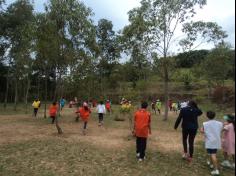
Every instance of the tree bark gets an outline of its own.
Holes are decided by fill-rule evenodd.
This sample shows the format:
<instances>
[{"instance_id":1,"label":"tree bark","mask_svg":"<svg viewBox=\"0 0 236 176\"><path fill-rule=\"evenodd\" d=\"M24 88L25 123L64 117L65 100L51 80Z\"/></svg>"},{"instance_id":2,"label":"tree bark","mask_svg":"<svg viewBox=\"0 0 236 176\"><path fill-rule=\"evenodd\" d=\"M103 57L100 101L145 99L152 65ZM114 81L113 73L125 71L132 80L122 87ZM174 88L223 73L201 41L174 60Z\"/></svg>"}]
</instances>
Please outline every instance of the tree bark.
<instances>
[{"instance_id":1,"label":"tree bark","mask_svg":"<svg viewBox=\"0 0 236 176\"><path fill-rule=\"evenodd\" d=\"M27 76L27 85L25 97L25 102L26 110L25 112L27 115L28 111L28 98L30 86L30 84L29 73Z\"/></svg>"},{"instance_id":2,"label":"tree bark","mask_svg":"<svg viewBox=\"0 0 236 176\"><path fill-rule=\"evenodd\" d=\"M6 85L6 89L4 103L4 109L6 109L8 100L8 96L9 86L9 69L11 68L8 68L7 74Z\"/></svg>"},{"instance_id":3,"label":"tree bark","mask_svg":"<svg viewBox=\"0 0 236 176\"><path fill-rule=\"evenodd\" d=\"M44 117L46 120L47 117L47 113L46 115L47 110L47 106L48 94L47 96L48 92L48 83L47 85L48 81L48 73L46 69L45 83L45 94L44 101L45 99L44 113Z\"/></svg>"},{"instance_id":4,"label":"tree bark","mask_svg":"<svg viewBox=\"0 0 236 176\"><path fill-rule=\"evenodd\" d=\"M17 109L18 93L18 80L16 76L15 81L15 92L14 105L14 111L18 110Z\"/></svg>"},{"instance_id":5,"label":"tree bark","mask_svg":"<svg viewBox=\"0 0 236 176\"><path fill-rule=\"evenodd\" d=\"M165 108L164 121L167 121L168 119L169 105L168 107L169 95L169 83L168 74L167 67L165 64L164 69L165 74L164 83L164 89L165 103Z\"/></svg>"}]
</instances>

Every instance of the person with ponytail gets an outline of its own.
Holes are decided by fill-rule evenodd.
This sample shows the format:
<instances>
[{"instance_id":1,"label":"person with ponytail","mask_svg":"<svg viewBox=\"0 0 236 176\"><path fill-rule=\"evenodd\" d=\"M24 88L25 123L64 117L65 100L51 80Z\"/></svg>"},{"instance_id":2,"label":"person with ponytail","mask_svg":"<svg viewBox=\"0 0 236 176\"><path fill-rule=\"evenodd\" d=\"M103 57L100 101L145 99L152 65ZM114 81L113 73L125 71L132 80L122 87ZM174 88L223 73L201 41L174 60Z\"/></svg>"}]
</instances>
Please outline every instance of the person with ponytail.
<instances>
[{"instance_id":1,"label":"person with ponytail","mask_svg":"<svg viewBox=\"0 0 236 176\"><path fill-rule=\"evenodd\" d=\"M226 167L230 168L235 169L235 116L231 115L225 115L224 118L225 121L224 126L223 133L222 144L224 155L224 161L220 164L224 167ZM230 163L229 158L231 155L233 160L232 164Z\"/></svg>"},{"instance_id":2,"label":"person with ponytail","mask_svg":"<svg viewBox=\"0 0 236 176\"><path fill-rule=\"evenodd\" d=\"M84 123L83 126L83 132L82 130L83 135L86 135L87 126L91 112L90 108L88 107L88 103L84 102L82 107L78 109L80 110L78 112L81 119Z\"/></svg>"}]
</instances>

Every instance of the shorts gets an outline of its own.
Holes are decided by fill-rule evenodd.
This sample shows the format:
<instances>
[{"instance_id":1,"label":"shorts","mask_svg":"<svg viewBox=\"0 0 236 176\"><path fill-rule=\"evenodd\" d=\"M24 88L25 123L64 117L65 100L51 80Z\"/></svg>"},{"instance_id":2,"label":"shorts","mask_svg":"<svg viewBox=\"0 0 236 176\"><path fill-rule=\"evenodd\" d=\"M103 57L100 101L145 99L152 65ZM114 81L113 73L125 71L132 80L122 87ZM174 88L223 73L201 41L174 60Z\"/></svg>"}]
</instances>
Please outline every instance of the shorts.
<instances>
[{"instance_id":1,"label":"shorts","mask_svg":"<svg viewBox=\"0 0 236 176\"><path fill-rule=\"evenodd\" d=\"M207 153L210 154L217 154L218 149L207 149Z\"/></svg>"}]
</instances>

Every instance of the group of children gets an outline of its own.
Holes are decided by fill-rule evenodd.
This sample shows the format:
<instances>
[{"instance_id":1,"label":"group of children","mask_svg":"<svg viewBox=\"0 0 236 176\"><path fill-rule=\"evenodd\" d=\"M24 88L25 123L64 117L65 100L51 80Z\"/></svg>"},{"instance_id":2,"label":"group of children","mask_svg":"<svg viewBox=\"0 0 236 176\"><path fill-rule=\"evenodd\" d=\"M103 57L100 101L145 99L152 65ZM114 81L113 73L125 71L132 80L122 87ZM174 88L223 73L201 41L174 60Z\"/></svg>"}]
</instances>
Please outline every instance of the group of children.
<instances>
[{"instance_id":1,"label":"group of children","mask_svg":"<svg viewBox=\"0 0 236 176\"><path fill-rule=\"evenodd\" d=\"M207 163L211 169L215 169L210 173L213 175L220 175L218 163L217 158L217 154L218 150L223 149L224 157L224 161L220 164L224 167L231 168L235 169L235 117L232 115L225 115L224 118L224 123L223 123L219 121L215 120L216 115L215 112L211 111L207 112L208 121L203 123L203 127L201 131L205 136L205 147L209 156L209 161L207 161ZM231 164L228 157L232 157L232 162Z\"/></svg>"},{"instance_id":2,"label":"group of children","mask_svg":"<svg viewBox=\"0 0 236 176\"><path fill-rule=\"evenodd\" d=\"M205 137L205 146L207 153L209 156L209 160L207 163L213 171L210 173L213 175L219 175L220 173L217 158L217 153L219 149L223 149L224 157L225 160L221 163L222 166L235 169L235 117L232 115L224 115L224 123L219 121L215 120L216 115L215 112L209 111L206 114L208 121L204 122L201 131ZM182 120L182 125L184 153L183 158L191 162L193 157L194 147L194 140L197 133L198 127L198 117L202 115L201 111L194 102L184 102L178 106L180 106L180 113L175 125L176 130ZM133 135L136 137L136 156L141 163L145 158L145 151L146 151L148 135L151 134L151 113L147 111L148 106L148 102L143 102L140 109L135 112L134 117ZM83 134L86 134L87 125L90 118L91 109L88 103L84 102L81 107L77 109L76 113L83 122ZM103 126L103 119L106 112L111 112L111 103L108 99L105 104L101 101L96 107L98 118L99 126ZM58 107L57 102L53 102L49 109L49 114L52 119L52 123L54 123L59 107L64 108L65 102L63 97L59 102L60 104ZM152 111L157 109L160 114L162 105L160 100L156 100L158 101L152 103ZM123 98L121 102L121 107L124 109L131 108L131 102ZM34 111L34 115L40 106L40 102L38 99L33 102ZM232 157L232 163L228 160ZM187 143L189 146L189 152L187 147Z\"/></svg>"}]
</instances>

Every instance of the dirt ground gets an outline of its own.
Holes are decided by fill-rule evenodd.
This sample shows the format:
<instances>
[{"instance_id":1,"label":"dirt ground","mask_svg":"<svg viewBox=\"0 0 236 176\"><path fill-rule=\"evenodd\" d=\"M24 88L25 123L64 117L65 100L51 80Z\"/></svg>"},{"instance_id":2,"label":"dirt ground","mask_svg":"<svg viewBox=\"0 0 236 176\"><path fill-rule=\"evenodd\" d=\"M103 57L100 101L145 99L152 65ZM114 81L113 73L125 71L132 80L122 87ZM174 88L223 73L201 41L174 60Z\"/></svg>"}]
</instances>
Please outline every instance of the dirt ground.
<instances>
[{"instance_id":1,"label":"dirt ground","mask_svg":"<svg viewBox=\"0 0 236 176\"><path fill-rule=\"evenodd\" d=\"M63 135L58 135L55 125L50 124L50 119L44 119L42 110L39 111L38 118L35 118L30 115L19 114L15 115L0 115L0 151L4 152L0 157L0 161L4 162L0 167L0 175L6 176L13 173L19 173L14 175L86 175L94 175L103 176L113 174L113 169L117 171L113 175L141 176L148 175L153 176L157 173L163 173L159 176L172 176L176 175L185 176L192 174L192 176L204 176L209 174L208 168L204 166L205 162L205 154L203 148L203 136L199 134L196 140L196 164L191 169L185 168L185 163L180 160L182 152L181 135L181 128L176 132L173 128L177 115L171 112L168 122L164 122L159 115L152 115L152 134L148 141L148 149L150 160L144 166L138 166L131 154L130 151L135 151L135 140L132 136L129 127L128 120L121 122L114 121L115 114L105 116L104 124L103 128L98 126L97 114L93 112L88 125L87 136L82 135L82 122L76 123L74 109L65 108L59 121L60 125L63 130ZM55 152L51 148L56 148L65 150L65 155L69 156L78 148L81 143L81 147L85 144L85 149L79 149L85 151L87 149L91 152L82 158L89 161L97 160L95 163L100 163L99 167L81 164L79 159L72 156L69 160L62 153L60 157L48 159L44 159L44 155L51 155ZM13 166L7 164L10 156L12 161L17 160L12 152L16 152L19 157L26 157L24 163L20 160ZM38 150L42 150L40 164L35 158L31 158L27 153L38 153ZM234 174L230 171L226 171L224 176L230 176ZM59 164L65 163L63 166L58 166L58 159L63 158ZM50 149L44 148L39 145L48 145ZM30 169L26 172L27 165L32 165ZM34 167L38 168L38 174L35 174ZM21 148L23 144L31 146L25 148ZM73 167L75 171L75 174L70 173ZM85 167L86 169L78 169L78 166ZM16 147L20 144L21 151ZM54 146L50 141L56 142ZM102 170L100 165L107 170ZM50 174L44 174L47 170ZM121 166L124 170L119 170ZM97 153L94 149L101 152ZM157 163L158 167L153 166ZM142 171L138 171L140 168L141 167ZM18 165L16 170L14 167ZM114 113L117 115L118 111ZM100 151L107 151L105 153ZM36 162L33 164L29 163Z\"/></svg>"}]
</instances>

